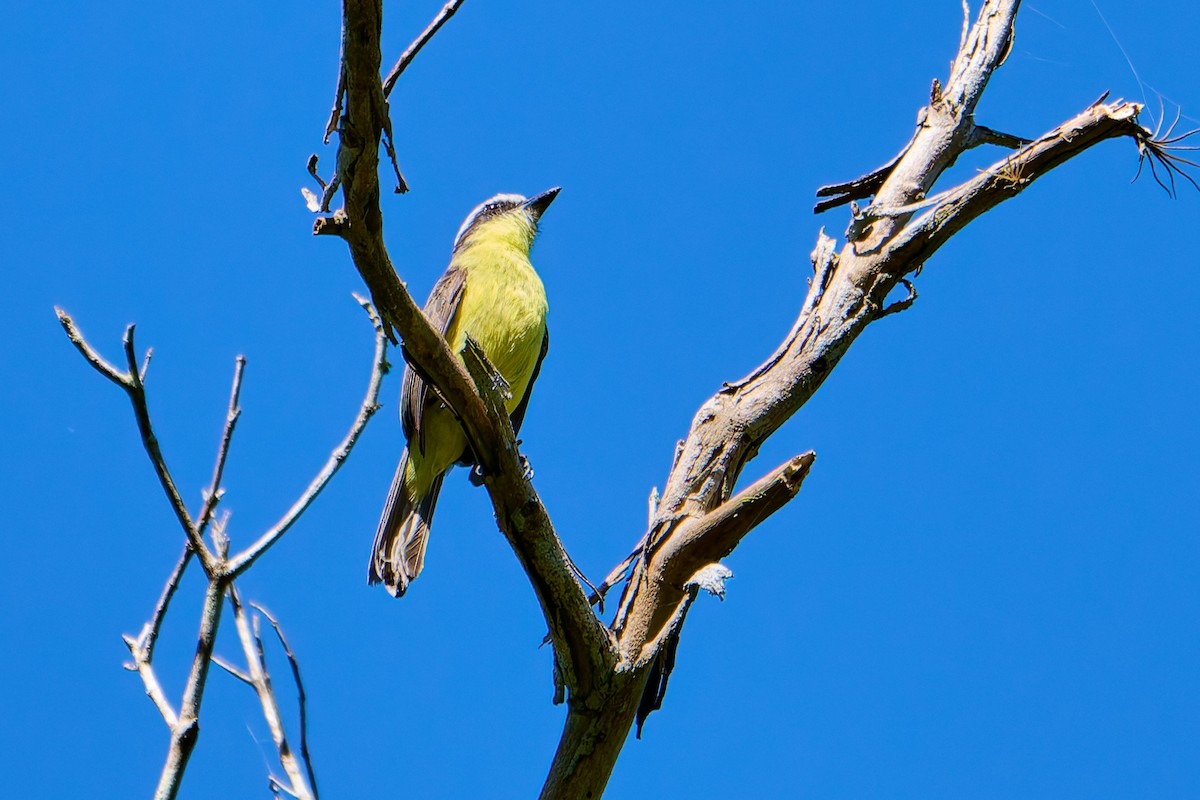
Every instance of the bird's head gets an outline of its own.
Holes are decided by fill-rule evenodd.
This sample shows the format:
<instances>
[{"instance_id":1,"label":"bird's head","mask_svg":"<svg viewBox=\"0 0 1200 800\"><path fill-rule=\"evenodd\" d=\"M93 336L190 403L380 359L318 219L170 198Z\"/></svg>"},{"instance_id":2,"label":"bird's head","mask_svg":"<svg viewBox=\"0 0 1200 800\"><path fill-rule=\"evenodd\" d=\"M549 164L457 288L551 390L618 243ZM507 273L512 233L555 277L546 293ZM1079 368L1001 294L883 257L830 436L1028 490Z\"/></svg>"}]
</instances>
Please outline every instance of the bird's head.
<instances>
[{"instance_id":1,"label":"bird's head","mask_svg":"<svg viewBox=\"0 0 1200 800\"><path fill-rule=\"evenodd\" d=\"M554 187L531 198L515 194L498 194L480 204L466 217L455 238L453 249L456 253L483 241L501 243L517 248L528 255L537 232L540 218L559 192L561 187Z\"/></svg>"}]
</instances>

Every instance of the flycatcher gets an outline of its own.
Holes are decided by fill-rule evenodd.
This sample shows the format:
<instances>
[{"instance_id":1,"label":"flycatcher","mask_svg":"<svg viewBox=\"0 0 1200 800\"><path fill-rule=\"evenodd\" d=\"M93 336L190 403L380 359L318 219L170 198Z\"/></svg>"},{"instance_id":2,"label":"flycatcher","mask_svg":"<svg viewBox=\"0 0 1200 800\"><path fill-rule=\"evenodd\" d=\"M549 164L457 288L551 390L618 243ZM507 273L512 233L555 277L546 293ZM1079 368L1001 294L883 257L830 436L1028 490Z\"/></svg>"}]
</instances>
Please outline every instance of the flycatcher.
<instances>
[{"instance_id":1,"label":"flycatcher","mask_svg":"<svg viewBox=\"0 0 1200 800\"><path fill-rule=\"evenodd\" d=\"M476 207L464 221L455 238L449 267L433 288L423 311L432 326L444 335L452 351L461 355L468 337L475 341L507 384L506 407L515 430L520 430L532 387L548 348L546 292L529 259L541 216L560 191L558 186L529 199L513 194L498 194ZM465 434L452 412L410 364L405 366L400 399L401 422L407 445L400 458L378 529L368 573L368 583L384 583L389 592L399 598L422 570L434 510L445 473L456 463L471 466L474 460Z\"/></svg>"}]
</instances>

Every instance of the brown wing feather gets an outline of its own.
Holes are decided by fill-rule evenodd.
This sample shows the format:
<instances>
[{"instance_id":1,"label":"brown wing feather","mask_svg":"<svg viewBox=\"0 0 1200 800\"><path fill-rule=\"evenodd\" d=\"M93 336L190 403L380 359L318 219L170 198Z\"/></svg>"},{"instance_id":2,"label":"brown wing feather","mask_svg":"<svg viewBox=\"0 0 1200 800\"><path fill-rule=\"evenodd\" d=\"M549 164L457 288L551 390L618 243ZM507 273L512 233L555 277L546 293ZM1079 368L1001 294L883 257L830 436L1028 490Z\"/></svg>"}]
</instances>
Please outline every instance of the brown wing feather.
<instances>
[{"instance_id":1,"label":"brown wing feather","mask_svg":"<svg viewBox=\"0 0 1200 800\"><path fill-rule=\"evenodd\" d=\"M466 273L462 268L451 265L435 284L423 310L431 325L444 336L449 329L460 308L465 285ZM425 451L422 427L423 412L427 402L429 390L428 383L413 366L405 350L406 367L402 378L401 399L401 420L403 430L410 447L415 443L422 453Z\"/></svg>"}]
</instances>

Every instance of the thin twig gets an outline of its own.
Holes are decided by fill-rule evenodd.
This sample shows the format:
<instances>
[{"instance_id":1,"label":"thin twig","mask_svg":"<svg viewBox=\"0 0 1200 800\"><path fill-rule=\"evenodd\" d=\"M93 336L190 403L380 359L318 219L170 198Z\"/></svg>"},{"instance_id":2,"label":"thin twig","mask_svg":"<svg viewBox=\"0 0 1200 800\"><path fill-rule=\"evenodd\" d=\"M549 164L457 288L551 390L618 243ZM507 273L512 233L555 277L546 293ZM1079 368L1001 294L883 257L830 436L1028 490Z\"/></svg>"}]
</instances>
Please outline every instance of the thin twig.
<instances>
[{"instance_id":1,"label":"thin twig","mask_svg":"<svg viewBox=\"0 0 1200 800\"><path fill-rule=\"evenodd\" d=\"M383 82L383 91L385 97L389 96L398 79L420 51L432 38L437 32L454 14L465 0L450 0L439 12L428 26L409 46L402 54Z\"/></svg>"},{"instance_id":2,"label":"thin twig","mask_svg":"<svg viewBox=\"0 0 1200 800\"><path fill-rule=\"evenodd\" d=\"M241 413L239 400L246 359L242 354L236 357L235 370L225 424L219 446L210 487L199 515L197 524L199 535L203 536L222 494L221 481L234 429Z\"/></svg>"},{"instance_id":3,"label":"thin twig","mask_svg":"<svg viewBox=\"0 0 1200 800\"><path fill-rule=\"evenodd\" d=\"M147 663L151 661L159 633L169 605L175 593L178 588L184 572L193 555L192 549L186 545L167 581L156 605L152 617L139 638L141 644L145 650Z\"/></svg>"},{"instance_id":4,"label":"thin twig","mask_svg":"<svg viewBox=\"0 0 1200 800\"><path fill-rule=\"evenodd\" d=\"M337 129L342 113L346 82L345 49L346 51L346 27L344 19L341 30L338 66L338 77L335 90L335 100L326 126L323 140L324 144L328 144L331 135ZM315 167L314 163L310 161L311 166Z\"/></svg>"},{"instance_id":5,"label":"thin twig","mask_svg":"<svg viewBox=\"0 0 1200 800\"><path fill-rule=\"evenodd\" d=\"M276 798L280 797L280 792L290 797L300 799L301 795L294 791L289 787L284 784L277 778L273 775L268 775L269 785L273 794Z\"/></svg>"},{"instance_id":6,"label":"thin twig","mask_svg":"<svg viewBox=\"0 0 1200 800\"><path fill-rule=\"evenodd\" d=\"M150 657L143 643L146 631L144 628L142 636L136 639L131 636L126 635L122 637L133 658L132 669L138 672L144 686L147 695L155 705L168 727L173 730L178 725L178 717L168 701L152 667Z\"/></svg>"},{"instance_id":7,"label":"thin twig","mask_svg":"<svg viewBox=\"0 0 1200 800\"><path fill-rule=\"evenodd\" d=\"M63 308L55 306L55 312L69 339L82 355L98 372L128 392L131 385L128 377L100 355L87 341L70 316Z\"/></svg>"},{"instance_id":8,"label":"thin twig","mask_svg":"<svg viewBox=\"0 0 1200 800\"><path fill-rule=\"evenodd\" d=\"M282 647L289 662L297 689L298 699L300 742L300 750L314 798L319 797L315 775L308 746L307 725L306 694L300 672L298 661L287 640L278 621L264 608L256 603L251 603L252 607L265 617L272 627Z\"/></svg>"},{"instance_id":9,"label":"thin twig","mask_svg":"<svg viewBox=\"0 0 1200 800\"><path fill-rule=\"evenodd\" d=\"M987 144L993 145L1015 150L1030 144L1033 140L996 130L980 125L974 125L963 149L970 149Z\"/></svg>"},{"instance_id":10,"label":"thin twig","mask_svg":"<svg viewBox=\"0 0 1200 800\"><path fill-rule=\"evenodd\" d=\"M215 664L237 679L253 687L254 683L253 679L246 673L233 666L232 664L221 657L214 654L212 659Z\"/></svg>"},{"instance_id":11,"label":"thin twig","mask_svg":"<svg viewBox=\"0 0 1200 800\"><path fill-rule=\"evenodd\" d=\"M235 586L231 584L228 590L228 596L234 611L236 627L248 665L248 683L254 688L275 744L280 763L290 782L290 786L279 784L287 793L309 800L316 800L315 783L310 763L306 760L308 783L288 742L277 700L266 664L264 646L260 632L259 617L255 615L251 618L241 600ZM282 636L270 615L266 615L276 629L277 635ZM259 606L253 606L265 615ZM293 666L294 671L298 673L298 667ZM278 780L270 775L272 781Z\"/></svg>"},{"instance_id":12,"label":"thin twig","mask_svg":"<svg viewBox=\"0 0 1200 800\"><path fill-rule=\"evenodd\" d=\"M134 342L134 325L128 325L123 340L123 347L129 372L123 373L104 359L88 344L70 316L61 308L56 307L56 313L70 340L93 367L125 390L132 404L144 447L175 514L193 549L197 552L206 575L211 578L215 573L216 565L212 554L203 542L169 471L151 423L143 380L144 375L138 364Z\"/></svg>"},{"instance_id":13,"label":"thin twig","mask_svg":"<svg viewBox=\"0 0 1200 800\"><path fill-rule=\"evenodd\" d=\"M382 84L384 97L388 97L400 76L420 51L446 22L451 18L465 0L450 0L439 12L426 28L403 53ZM381 140L394 172L396 179L395 193L402 194L409 192L409 187L399 167L389 115L385 114L382 123L383 130Z\"/></svg>"},{"instance_id":14,"label":"thin twig","mask_svg":"<svg viewBox=\"0 0 1200 800\"><path fill-rule=\"evenodd\" d=\"M382 320L369 301L356 295L358 301L366 311L375 329L376 334L374 360L367 392L359 411L347 435L303 494L274 526L246 549L229 559L225 565L225 574L231 578L235 578L246 570L283 535L316 498L345 461L367 423L379 407L378 398L383 376L386 370L386 340Z\"/></svg>"},{"instance_id":15,"label":"thin twig","mask_svg":"<svg viewBox=\"0 0 1200 800\"><path fill-rule=\"evenodd\" d=\"M403 194L409 192L409 186L401 171L399 166L393 141L393 136L389 117L386 121L382 138L383 143L391 164L396 178L396 184L394 192L398 194Z\"/></svg>"},{"instance_id":16,"label":"thin twig","mask_svg":"<svg viewBox=\"0 0 1200 800\"><path fill-rule=\"evenodd\" d=\"M589 605L598 605L600 613L604 613L603 602L608 590L624 577L630 566L641 557L645 546L646 538L644 534L638 544L625 559L612 570L588 598Z\"/></svg>"}]
</instances>

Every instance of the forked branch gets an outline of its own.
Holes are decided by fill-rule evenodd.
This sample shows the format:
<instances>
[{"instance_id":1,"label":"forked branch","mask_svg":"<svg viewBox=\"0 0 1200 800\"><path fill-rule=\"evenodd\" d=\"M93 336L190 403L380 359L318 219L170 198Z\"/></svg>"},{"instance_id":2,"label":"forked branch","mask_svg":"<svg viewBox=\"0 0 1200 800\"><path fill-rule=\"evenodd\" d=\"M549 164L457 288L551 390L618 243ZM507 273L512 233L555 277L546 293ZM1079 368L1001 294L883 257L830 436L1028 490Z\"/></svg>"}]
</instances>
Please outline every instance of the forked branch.
<instances>
[{"instance_id":1,"label":"forked branch","mask_svg":"<svg viewBox=\"0 0 1200 800\"><path fill-rule=\"evenodd\" d=\"M144 382L152 351L147 351L143 365L139 367L134 344L134 325L128 326L123 337L123 348L128 369L123 372L103 358L86 340L68 313L57 306L55 312L71 343L96 370L123 389L131 401L143 445L164 491L193 551L198 555L207 576L213 576L215 567L214 556L205 544L177 488L160 447L151 422Z\"/></svg>"},{"instance_id":2,"label":"forked branch","mask_svg":"<svg viewBox=\"0 0 1200 800\"><path fill-rule=\"evenodd\" d=\"M205 495L196 523L186 509L168 469L151 424L144 383L149 356L139 367L134 352L132 325L126 332L124 343L128 372L123 372L108 362L88 343L66 311L55 309L70 341L96 370L125 390L131 399L144 445L166 494L187 535L187 546L169 576L152 615L137 637L123 637L133 659L129 668L138 672L149 696L171 732L169 747L155 796L159 800L175 799L199 735L199 716L226 591L233 593L239 628L246 626L245 614L233 591L233 579L252 565L297 520L345 460L366 423L378 408L378 392L386 366L386 341L383 323L369 303L360 299L375 328L375 356L367 394L349 433L312 484L278 524L235 558L228 558L229 538L222 523L212 517L222 492L221 483L235 425L240 415L239 398L246 360L239 355L210 488ZM154 647L182 577L193 555L199 553L208 581L201 610L199 632L191 665L177 711L167 698L153 666ZM276 786L295 796L316 798L315 783L307 753L306 733L303 724L301 734L304 772L281 733L276 739L289 784L276 781ZM258 661L250 660L250 676L254 677L272 733L282 728L260 651ZM284 642L298 687L299 675L295 660ZM211 547L204 541L202 532L206 527L211 534ZM277 634L283 642L282 633L272 618Z\"/></svg>"},{"instance_id":3,"label":"forked branch","mask_svg":"<svg viewBox=\"0 0 1200 800\"><path fill-rule=\"evenodd\" d=\"M730 529L727 541L717 534L724 510L737 508L742 495L730 500L742 471L761 445L814 394L861 332L874 321L911 307L917 293L909 278L953 234L978 215L1022 190L1030 181L1108 137L1130 136L1153 166L1180 169L1189 162L1181 154L1186 136L1156 135L1137 124L1135 104L1094 105L1078 117L1033 141L977 125L974 111L989 80L1011 49L1018 0L988 0L964 35L946 83L935 82L929 105L920 111L918 129L896 158L863 178L821 190L818 195L835 198L818 208L873 197L866 209L855 208L847 241L841 248L822 232L813 255L814 275L794 326L776 352L745 378L725 385L702 405L677 453L613 622L628 682L614 681L606 707L625 708L600 721L583 713L571 714L543 797L599 796L633 714L628 705L630 686L644 687L638 722L658 704L674 657L675 640L693 595L686 582L694 570L727 551L742 532ZM975 179L934 195L934 184L965 150L987 144L1016 151ZM898 303L887 299L898 284L909 291ZM689 554L703 540L710 538L721 546ZM792 466L798 479L808 470Z\"/></svg>"},{"instance_id":4,"label":"forked branch","mask_svg":"<svg viewBox=\"0 0 1200 800\"><path fill-rule=\"evenodd\" d=\"M307 745L306 700L298 665L277 621L260 606L254 605L257 614L249 613L242 601L236 587L230 584L227 595L234 613L237 632L247 664L247 671L243 672L221 661L216 662L255 691L276 748L277 756L287 778L286 783L270 775L272 787L300 800L318 800L316 781ZM301 744L299 755L292 749L285 730L280 709L266 662L265 649L260 630L260 615L268 620L287 655L299 697Z\"/></svg>"},{"instance_id":5,"label":"forked branch","mask_svg":"<svg viewBox=\"0 0 1200 800\"><path fill-rule=\"evenodd\" d=\"M632 723L660 704L683 624L700 585L723 587L724 568L718 564L759 522L794 497L814 460L811 452L794 458L748 488L735 492L745 467L766 440L813 395L869 323L911 308L917 294L909 277L957 230L1037 177L1103 139L1131 135L1156 174L1163 167L1170 182L1185 164L1183 137L1153 135L1137 124L1135 104L1094 105L1083 115L1033 141L975 123L975 109L991 77L1011 50L1018 0L986 0L973 24L965 25L959 49L945 82L935 82L914 134L894 159L863 178L823 189L821 209L851 202L850 231L842 247L821 232L813 257L814 275L794 325L776 351L749 375L725 385L701 406L676 453L663 493L652 502L651 519L640 547L613 575L629 574L614 621L607 629L596 620L543 507L524 473L510 424L492 390L487 364L468 347L465 366L429 325L395 273L383 241L378 175L379 141L391 139L385 88L379 79L379 2L344 0L342 79L346 100L339 141L337 176L345 197L344 209L319 221L313 231L344 237L356 266L390 327L398 331L414 366L434 384L461 421L484 474L500 525L527 573L552 633L562 680L569 690L567 720L542 798L600 797ZM994 145L1015 151L972 181L934 194L934 185L966 149ZM451 1L426 32L429 36L457 5ZM897 285L908 289L905 299L888 302ZM855 201L873 199L861 209Z\"/></svg>"}]
</instances>

